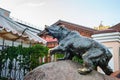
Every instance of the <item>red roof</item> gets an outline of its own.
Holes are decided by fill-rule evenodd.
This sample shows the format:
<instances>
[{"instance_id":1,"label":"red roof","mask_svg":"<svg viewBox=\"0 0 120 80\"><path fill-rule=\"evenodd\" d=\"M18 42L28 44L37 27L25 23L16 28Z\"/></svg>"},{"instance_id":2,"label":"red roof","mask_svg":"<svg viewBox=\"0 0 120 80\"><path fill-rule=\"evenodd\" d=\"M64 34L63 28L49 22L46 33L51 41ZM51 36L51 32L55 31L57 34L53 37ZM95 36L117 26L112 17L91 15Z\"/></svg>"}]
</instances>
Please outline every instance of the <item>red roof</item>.
<instances>
[{"instance_id":1,"label":"red roof","mask_svg":"<svg viewBox=\"0 0 120 80\"><path fill-rule=\"evenodd\" d=\"M42 38L44 39L48 42L57 42L57 41L56 37L54 40L51 36L51 38L49 37L45 37L47 38Z\"/></svg>"},{"instance_id":2,"label":"red roof","mask_svg":"<svg viewBox=\"0 0 120 80\"><path fill-rule=\"evenodd\" d=\"M115 25L109 28L109 29L113 29L119 32L120 32L120 23L119 23Z\"/></svg>"},{"instance_id":3,"label":"red roof","mask_svg":"<svg viewBox=\"0 0 120 80\"><path fill-rule=\"evenodd\" d=\"M107 33L113 32L117 32L117 30L113 29L107 29L105 30L95 31L94 34Z\"/></svg>"}]
</instances>

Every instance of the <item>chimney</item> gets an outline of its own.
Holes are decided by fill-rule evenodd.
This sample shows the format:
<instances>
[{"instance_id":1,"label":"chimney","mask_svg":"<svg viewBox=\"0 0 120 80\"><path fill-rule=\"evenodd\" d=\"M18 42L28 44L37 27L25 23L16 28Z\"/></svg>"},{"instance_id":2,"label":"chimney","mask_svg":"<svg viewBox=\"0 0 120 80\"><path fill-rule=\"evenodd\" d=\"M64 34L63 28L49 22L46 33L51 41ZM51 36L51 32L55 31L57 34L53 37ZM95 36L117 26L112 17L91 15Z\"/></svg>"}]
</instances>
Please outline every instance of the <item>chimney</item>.
<instances>
[{"instance_id":1,"label":"chimney","mask_svg":"<svg viewBox=\"0 0 120 80\"><path fill-rule=\"evenodd\" d=\"M4 15L3 16L9 17L10 13L10 11L8 11L2 8L0 8L0 15Z\"/></svg>"}]
</instances>

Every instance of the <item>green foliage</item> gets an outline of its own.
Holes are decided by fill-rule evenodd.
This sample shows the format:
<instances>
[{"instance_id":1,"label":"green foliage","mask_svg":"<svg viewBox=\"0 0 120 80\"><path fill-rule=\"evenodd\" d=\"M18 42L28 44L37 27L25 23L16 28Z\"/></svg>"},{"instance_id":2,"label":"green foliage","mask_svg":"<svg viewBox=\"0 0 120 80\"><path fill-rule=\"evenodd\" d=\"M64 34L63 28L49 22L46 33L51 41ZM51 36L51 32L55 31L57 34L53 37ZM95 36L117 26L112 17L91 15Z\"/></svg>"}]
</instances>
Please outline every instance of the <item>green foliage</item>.
<instances>
[{"instance_id":1,"label":"green foliage","mask_svg":"<svg viewBox=\"0 0 120 80\"><path fill-rule=\"evenodd\" d=\"M76 62L83 63L83 60L77 56L74 56L72 60ZM56 53L55 55L57 59L65 57L64 56L64 54Z\"/></svg>"},{"instance_id":2,"label":"green foliage","mask_svg":"<svg viewBox=\"0 0 120 80\"><path fill-rule=\"evenodd\" d=\"M32 69L40 65L39 61L39 57L42 57L47 56L48 52L48 48L44 46L40 45L37 45L33 46L30 48L31 50L30 62L31 60L30 64L31 63L30 65L31 69Z\"/></svg>"},{"instance_id":3,"label":"green foliage","mask_svg":"<svg viewBox=\"0 0 120 80\"><path fill-rule=\"evenodd\" d=\"M2 71L3 66L4 68L4 64L6 61L6 54L1 51L0 52L0 72L1 70ZM0 75L1 75L1 71L0 73Z\"/></svg>"},{"instance_id":4,"label":"green foliage","mask_svg":"<svg viewBox=\"0 0 120 80\"><path fill-rule=\"evenodd\" d=\"M83 63L83 60L80 58L76 56L74 56L72 60L76 62Z\"/></svg>"},{"instance_id":5,"label":"green foliage","mask_svg":"<svg viewBox=\"0 0 120 80\"><path fill-rule=\"evenodd\" d=\"M20 69L26 70L23 72L28 71L29 71L34 68L40 65L39 61L39 57L43 57L47 55L48 51L48 48L39 44L38 44L36 45L35 45L31 47L22 47L21 45L16 47L12 46L8 47L0 52L0 70L4 67L4 63L9 59L8 67L9 69L9 73L10 73L12 69L14 64L13 65L15 59L16 62L15 63L16 65L18 61L20 66L19 69L22 70Z\"/></svg>"},{"instance_id":6,"label":"green foliage","mask_svg":"<svg viewBox=\"0 0 120 80\"><path fill-rule=\"evenodd\" d=\"M57 59L65 57L64 56L64 54L56 53L55 55Z\"/></svg>"},{"instance_id":7,"label":"green foliage","mask_svg":"<svg viewBox=\"0 0 120 80\"><path fill-rule=\"evenodd\" d=\"M0 80L8 80L8 78L4 77L0 77Z\"/></svg>"}]
</instances>

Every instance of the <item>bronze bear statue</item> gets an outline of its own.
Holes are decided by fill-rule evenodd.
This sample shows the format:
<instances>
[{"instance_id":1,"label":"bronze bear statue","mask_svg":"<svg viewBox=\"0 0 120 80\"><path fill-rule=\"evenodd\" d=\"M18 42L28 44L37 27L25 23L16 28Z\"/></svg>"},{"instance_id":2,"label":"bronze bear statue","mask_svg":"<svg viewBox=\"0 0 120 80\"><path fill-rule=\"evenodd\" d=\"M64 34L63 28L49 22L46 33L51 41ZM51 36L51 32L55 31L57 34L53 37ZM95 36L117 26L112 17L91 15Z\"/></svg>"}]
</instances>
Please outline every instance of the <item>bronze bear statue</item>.
<instances>
[{"instance_id":1,"label":"bronze bear statue","mask_svg":"<svg viewBox=\"0 0 120 80\"><path fill-rule=\"evenodd\" d=\"M78 69L78 72L81 74L85 74L89 73L98 66L105 72L105 74L109 75L113 72L109 65L108 64L108 63L112 57L112 55L110 51L109 51L107 47L106 47L100 43L90 38L84 37L80 35L77 31L72 31L66 28L66 27L55 25L51 25L53 26L47 26L43 32L51 36L53 36L53 38L57 38L58 42L59 45L54 48L50 49L49 51L50 55L57 53L64 53L65 55L63 60L72 60L72 59L75 55L79 57L80 58L82 58L83 62L83 67Z\"/></svg>"}]
</instances>

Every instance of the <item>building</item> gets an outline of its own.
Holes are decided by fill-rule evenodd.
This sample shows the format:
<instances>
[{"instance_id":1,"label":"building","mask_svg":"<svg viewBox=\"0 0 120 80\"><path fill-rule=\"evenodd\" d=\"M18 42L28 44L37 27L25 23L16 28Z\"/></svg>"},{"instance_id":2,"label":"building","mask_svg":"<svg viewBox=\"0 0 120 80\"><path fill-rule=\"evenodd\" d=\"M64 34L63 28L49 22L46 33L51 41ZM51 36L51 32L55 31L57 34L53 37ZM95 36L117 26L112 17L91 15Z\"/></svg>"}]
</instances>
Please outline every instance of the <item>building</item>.
<instances>
[{"instance_id":1,"label":"building","mask_svg":"<svg viewBox=\"0 0 120 80\"><path fill-rule=\"evenodd\" d=\"M105 26L102 24L102 20L100 24L98 27L94 27L94 29L99 30L104 30L110 28L110 26Z\"/></svg>"},{"instance_id":2,"label":"building","mask_svg":"<svg viewBox=\"0 0 120 80\"><path fill-rule=\"evenodd\" d=\"M95 31L93 35L92 36L93 39L97 40L97 41L102 43L103 44L107 47L108 47L108 49L112 52L113 56L113 57L110 62L110 64L113 70L116 71L120 69L120 23L118 24L117 24L105 30Z\"/></svg>"},{"instance_id":3,"label":"building","mask_svg":"<svg viewBox=\"0 0 120 80\"><path fill-rule=\"evenodd\" d=\"M46 41L37 35L40 31L39 29L33 28L33 26L21 22L17 20L14 20L14 19L10 17L10 11L8 11L4 9L0 8L0 50L4 48L6 46L13 46L13 45L15 46L23 44L23 45L27 47L28 46L35 43L39 43L44 42L46 43Z\"/></svg>"},{"instance_id":4,"label":"building","mask_svg":"<svg viewBox=\"0 0 120 80\"><path fill-rule=\"evenodd\" d=\"M41 35L39 36L47 41L46 45L48 48L52 48L58 45L58 42L56 38L54 40L52 36L46 35Z\"/></svg>"}]
</instances>

